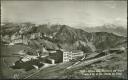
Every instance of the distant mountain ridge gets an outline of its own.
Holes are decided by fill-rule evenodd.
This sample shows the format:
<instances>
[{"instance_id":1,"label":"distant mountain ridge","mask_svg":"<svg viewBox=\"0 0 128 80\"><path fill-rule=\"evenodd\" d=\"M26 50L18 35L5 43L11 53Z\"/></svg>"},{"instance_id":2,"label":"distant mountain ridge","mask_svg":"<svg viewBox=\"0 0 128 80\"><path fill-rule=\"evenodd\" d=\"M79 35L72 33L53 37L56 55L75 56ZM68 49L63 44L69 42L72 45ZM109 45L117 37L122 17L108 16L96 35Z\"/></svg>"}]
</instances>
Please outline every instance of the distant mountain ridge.
<instances>
[{"instance_id":1,"label":"distant mountain ridge","mask_svg":"<svg viewBox=\"0 0 128 80\"><path fill-rule=\"evenodd\" d=\"M114 34L123 36L127 36L127 27L125 26L116 25L112 24L105 24L101 26L90 27L86 26L82 27L77 27L80 28L86 31L91 32L103 32L114 33Z\"/></svg>"},{"instance_id":2,"label":"distant mountain ridge","mask_svg":"<svg viewBox=\"0 0 128 80\"><path fill-rule=\"evenodd\" d=\"M26 36L31 43L30 48L33 44L33 46L38 47L40 43L44 43L42 44L48 47L46 48L58 49L59 47L63 48L67 50L71 50L75 49L85 51L83 52L87 52L96 51L98 49L102 49L102 50L111 48L116 47L116 45L120 43L121 41L126 41L127 38L123 36L121 36L111 33L102 31L100 32L88 32L84 30L80 29L73 28L69 26L65 25L58 25L60 24L50 25L46 24L35 26L34 24L26 23L22 25L20 24L16 25L15 27L13 23L12 27L9 26L12 26L9 24L3 25L2 28L3 29L1 33L4 35L10 35L10 36L17 32L20 33L22 33L22 35ZM30 40L31 39L27 36L29 36L33 33L37 33L40 32L44 37L41 39L40 39ZM127 42L123 43L125 44ZM9 27L7 27L8 25ZM8 31L9 29L9 33ZM8 33L5 33L6 32Z\"/></svg>"}]
</instances>

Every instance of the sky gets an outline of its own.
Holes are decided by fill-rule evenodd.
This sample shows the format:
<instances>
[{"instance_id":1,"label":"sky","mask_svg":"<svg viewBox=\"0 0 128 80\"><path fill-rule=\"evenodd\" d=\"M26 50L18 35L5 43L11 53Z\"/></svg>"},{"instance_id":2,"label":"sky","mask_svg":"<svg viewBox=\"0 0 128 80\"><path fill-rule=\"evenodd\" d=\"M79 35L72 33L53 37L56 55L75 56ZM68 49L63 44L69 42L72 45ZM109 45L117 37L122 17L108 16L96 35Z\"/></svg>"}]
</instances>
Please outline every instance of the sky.
<instances>
[{"instance_id":1,"label":"sky","mask_svg":"<svg viewBox=\"0 0 128 80\"><path fill-rule=\"evenodd\" d=\"M1 21L4 22L8 21L9 22L19 22L17 23L26 22L31 22L37 24L51 23L52 24L65 24L71 26L91 26L89 27L99 26L105 24L113 24L127 26L127 2L125 1L68 1L64 0L66 1L2 1L1 4Z\"/></svg>"}]
</instances>

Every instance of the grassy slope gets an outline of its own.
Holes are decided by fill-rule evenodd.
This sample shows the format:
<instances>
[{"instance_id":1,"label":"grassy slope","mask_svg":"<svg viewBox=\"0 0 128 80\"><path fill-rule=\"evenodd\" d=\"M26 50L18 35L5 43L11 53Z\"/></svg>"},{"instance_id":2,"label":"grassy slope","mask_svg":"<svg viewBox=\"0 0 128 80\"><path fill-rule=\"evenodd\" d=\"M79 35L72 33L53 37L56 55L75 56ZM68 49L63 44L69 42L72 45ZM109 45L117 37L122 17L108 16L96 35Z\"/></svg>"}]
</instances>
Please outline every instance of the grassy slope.
<instances>
[{"instance_id":1,"label":"grassy slope","mask_svg":"<svg viewBox=\"0 0 128 80\"><path fill-rule=\"evenodd\" d=\"M21 45L15 45L13 46L1 46L1 54L2 52L1 56L2 54L1 61L1 66L2 74L3 78L14 78L14 75L17 74L18 74L20 79L21 76L27 76L25 75L29 74L29 72L27 73L23 70L21 69L17 70L19 69L14 70L8 67L10 66L16 61L20 58L17 56L12 55L15 54L20 51L20 50L25 49L29 50L31 48Z\"/></svg>"}]
</instances>

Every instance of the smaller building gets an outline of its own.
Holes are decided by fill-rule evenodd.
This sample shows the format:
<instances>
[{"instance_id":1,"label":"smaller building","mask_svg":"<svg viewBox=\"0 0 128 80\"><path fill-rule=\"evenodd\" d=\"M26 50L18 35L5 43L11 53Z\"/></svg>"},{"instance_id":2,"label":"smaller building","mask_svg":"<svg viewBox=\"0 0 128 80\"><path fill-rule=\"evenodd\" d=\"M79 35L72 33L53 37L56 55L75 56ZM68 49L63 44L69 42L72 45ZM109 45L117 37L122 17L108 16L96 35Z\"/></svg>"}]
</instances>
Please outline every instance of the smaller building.
<instances>
[{"instance_id":1,"label":"smaller building","mask_svg":"<svg viewBox=\"0 0 128 80\"><path fill-rule=\"evenodd\" d=\"M21 59L23 62L31 61L33 59L34 60L35 59L39 59L37 57L39 56L27 55Z\"/></svg>"}]
</instances>

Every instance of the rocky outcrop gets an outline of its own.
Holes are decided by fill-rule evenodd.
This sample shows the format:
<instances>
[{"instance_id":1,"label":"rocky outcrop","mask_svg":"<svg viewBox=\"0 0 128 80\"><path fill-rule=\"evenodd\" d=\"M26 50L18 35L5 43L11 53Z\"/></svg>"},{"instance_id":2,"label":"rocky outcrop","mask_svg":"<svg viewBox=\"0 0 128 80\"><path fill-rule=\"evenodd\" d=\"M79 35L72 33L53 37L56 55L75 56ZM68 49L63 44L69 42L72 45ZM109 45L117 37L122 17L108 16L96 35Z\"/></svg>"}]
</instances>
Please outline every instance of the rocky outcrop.
<instances>
[{"instance_id":1,"label":"rocky outcrop","mask_svg":"<svg viewBox=\"0 0 128 80\"><path fill-rule=\"evenodd\" d=\"M41 44L46 45L47 48L53 49L57 49L61 47L62 48L71 50L74 49L83 50L85 52L89 52L87 51L93 52L97 50L97 49L101 49L102 50L111 48L116 47L117 44L120 44L121 41L125 41L126 39L126 37L117 35L112 33L104 32L87 32L81 29L76 29L66 25L47 25L47 24L36 26L34 24L26 23L18 26L22 26L18 32L20 34L23 36L25 36L28 41L29 41L28 46L36 48L36 49L40 47L40 43L43 43ZM42 37L40 37L40 36L35 39L31 40L30 38L31 34L34 35L36 35L36 33L40 33ZM4 26L6 26L5 24Z\"/></svg>"}]
</instances>

